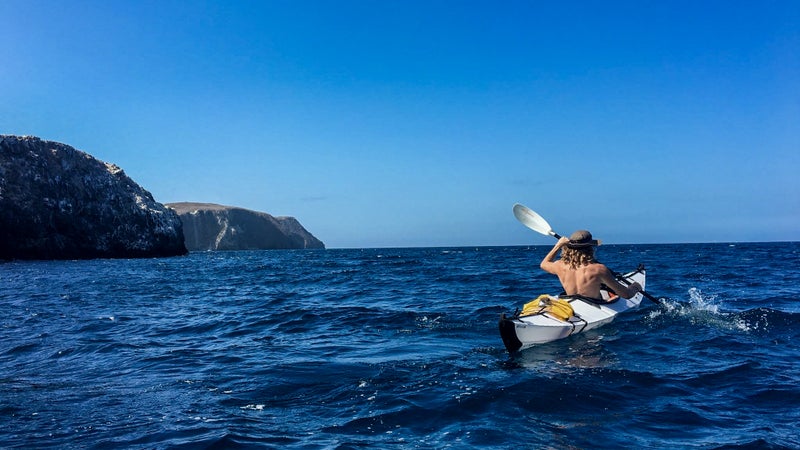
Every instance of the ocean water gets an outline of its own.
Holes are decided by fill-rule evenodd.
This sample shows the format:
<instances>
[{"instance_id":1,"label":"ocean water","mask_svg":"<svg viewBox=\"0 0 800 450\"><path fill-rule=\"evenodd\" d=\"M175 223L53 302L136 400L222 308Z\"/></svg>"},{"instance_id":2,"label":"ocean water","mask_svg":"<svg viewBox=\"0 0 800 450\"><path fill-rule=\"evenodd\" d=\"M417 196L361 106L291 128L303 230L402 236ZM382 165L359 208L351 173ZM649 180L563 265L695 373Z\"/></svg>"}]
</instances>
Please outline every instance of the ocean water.
<instances>
[{"instance_id":1,"label":"ocean water","mask_svg":"<svg viewBox=\"0 0 800 450\"><path fill-rule=\"evenodd\" d=\"M195 253L167 259L0 263L0 448L65 448L399 448L800 448L800 243L602 246L597 257L615 270L626 271L643 262L648 268L647 291L664 299L660 306L647 301L607 326L509 356L496 330L498 317L540 293L559 291L557 279L538 270L538 263L550 247L380 249Z\"/></svg>"}]
</instances>

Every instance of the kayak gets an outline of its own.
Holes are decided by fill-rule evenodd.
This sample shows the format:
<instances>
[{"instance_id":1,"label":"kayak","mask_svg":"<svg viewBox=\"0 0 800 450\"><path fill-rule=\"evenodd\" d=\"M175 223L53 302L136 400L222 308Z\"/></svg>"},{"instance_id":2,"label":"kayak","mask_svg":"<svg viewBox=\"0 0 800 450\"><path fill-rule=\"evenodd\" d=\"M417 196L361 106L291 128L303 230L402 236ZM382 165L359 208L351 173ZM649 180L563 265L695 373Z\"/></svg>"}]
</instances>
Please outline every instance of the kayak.
<instances>
[{"instance_id":1,"label":"kayak","mask_svg":"<svg viewBox=\"0 0 800 450\"><path fill-rule=\"evenodd\" d=\"M541 296L535 302L531 302L522 310L509 317L503 314L499 322L499 330L506 349L511 353L537 345L565 338L571 335L597 328L613 321L618 314L638 307L643 299L642 293L637 293L632 299L624 299L604 288L601 292L602 299L592 299L580 296ZM626 284L637 282L645 289L646 272L643 266L638 269L618 277L621 283ZM565 315L564 308L570 311Z\"/></svg>"}]
</instances>

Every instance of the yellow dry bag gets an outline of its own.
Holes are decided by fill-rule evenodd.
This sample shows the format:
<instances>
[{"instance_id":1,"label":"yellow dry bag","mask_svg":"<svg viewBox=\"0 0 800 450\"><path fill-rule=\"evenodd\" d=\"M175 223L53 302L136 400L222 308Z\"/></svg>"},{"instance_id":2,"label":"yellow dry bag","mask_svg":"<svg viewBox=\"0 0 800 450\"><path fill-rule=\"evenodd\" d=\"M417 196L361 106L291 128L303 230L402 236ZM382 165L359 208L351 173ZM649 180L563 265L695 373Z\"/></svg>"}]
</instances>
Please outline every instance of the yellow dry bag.
<instances>
[{"instance_id":1,"label":"yellow dry bag","mask_svg":"<svg viewBox=\"0 0 800 450\"><path fill-rule=\"evenodd\" d=\"M520 316L532 315L545 313L561 320L567 321L575 312L569 302L563 299L552 297L544 293L537 298L525 304L521 313Z\"/></svg>"}]
</instances>

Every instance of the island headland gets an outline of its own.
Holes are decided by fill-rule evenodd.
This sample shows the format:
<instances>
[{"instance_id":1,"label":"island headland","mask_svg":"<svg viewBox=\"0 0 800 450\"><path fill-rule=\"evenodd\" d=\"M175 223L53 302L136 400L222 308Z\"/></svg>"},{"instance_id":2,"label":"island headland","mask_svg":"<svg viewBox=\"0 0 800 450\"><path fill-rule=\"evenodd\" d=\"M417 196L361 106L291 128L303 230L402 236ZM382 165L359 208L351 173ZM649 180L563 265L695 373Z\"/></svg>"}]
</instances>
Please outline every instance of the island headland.
<instances>
[{"instance_id":1,"label":"island headland","mask_svg":"<svg viewBox=\"0 0 800 450\"><path fill-rule=\"evenodd\" d=\"M0 135L0 259L71 259L161 257L187 254L181 223L177 213L154 200L153 196L130 178L119 166L101 161L84 152L62 143L44 140L33 136Z\"/></svg>"},{"instance_id":2,"label":"island headland","mask_svg":"<svg viewBox=\"0 0 800 450\"><path fill-rule=\"evenodd\" d=\"M173 203L165 205L156 201L151 194L126 175L120 167L100 160L68 145L31 136L0 135L0 260L31 260L164 257L184 255L190 251L280 249L310 249L325 248L324 243L308 232L294 217L275 217L267 213L208 203Z\"/></svg>"},{"instance_id":3,"label":"island headland","mask_svg":"<svg viewBox=\"0 0 800 450\"><path fill-rule=\"evenodd\" d=\"M207 203L180 202L165 204L177 212L183 224L186 247L191 251L244 250L275 249L318 249L325 248L324 243L308 232L294 217L275 217L267 213L250 210L244 208Z\"/></svg>"}]
</instances>

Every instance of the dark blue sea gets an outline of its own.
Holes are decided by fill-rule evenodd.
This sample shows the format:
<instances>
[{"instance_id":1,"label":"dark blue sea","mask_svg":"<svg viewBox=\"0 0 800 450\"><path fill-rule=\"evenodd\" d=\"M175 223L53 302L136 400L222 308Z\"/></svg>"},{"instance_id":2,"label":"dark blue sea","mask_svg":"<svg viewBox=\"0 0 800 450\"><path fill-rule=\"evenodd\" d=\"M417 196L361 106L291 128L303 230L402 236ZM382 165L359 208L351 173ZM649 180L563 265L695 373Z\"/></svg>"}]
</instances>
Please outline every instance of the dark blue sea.
<instances>
[{"instance_id":1,"label":"dark blue sea","mask_svg":"<svg viewBox=\"0 0 800 450\"><path fill-rule=\"evenodd\" d=\"M605 327L509 356L498 334L497 318L543 292L558 293L558 281L537 268L548 247L376 249L192 253L185 257L161 259L15 262L0 263L0 447L15 449L45 448L218 449L261 448L415 448L580 449L603 448L800 448L800 243L625 245L599 247L598 258L619 272L644 264L648 268L647 291L664 299L662 306L648 301Z\"/></svg>"}]
</instances>

